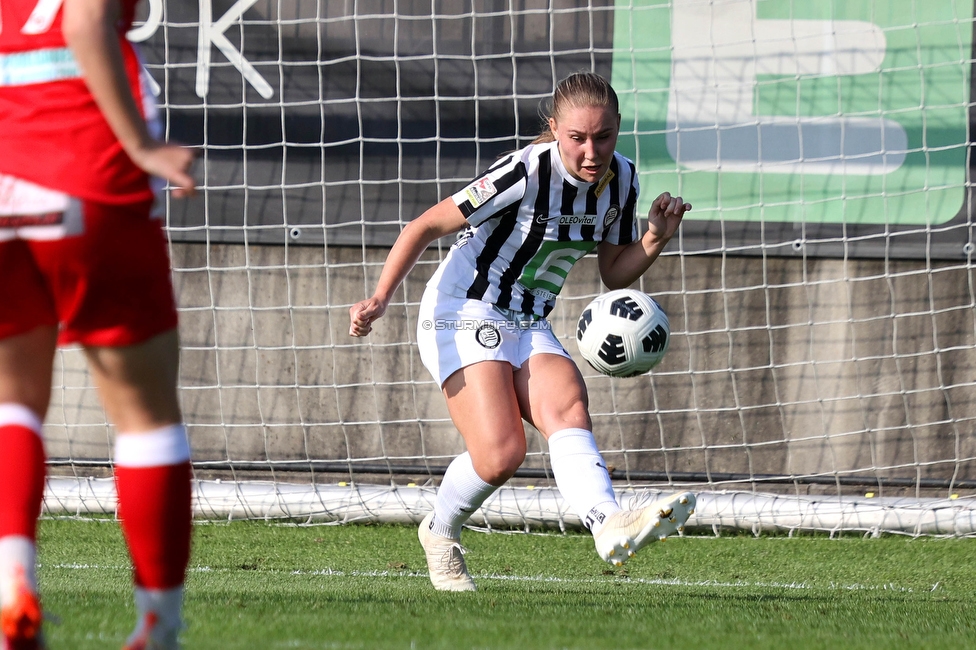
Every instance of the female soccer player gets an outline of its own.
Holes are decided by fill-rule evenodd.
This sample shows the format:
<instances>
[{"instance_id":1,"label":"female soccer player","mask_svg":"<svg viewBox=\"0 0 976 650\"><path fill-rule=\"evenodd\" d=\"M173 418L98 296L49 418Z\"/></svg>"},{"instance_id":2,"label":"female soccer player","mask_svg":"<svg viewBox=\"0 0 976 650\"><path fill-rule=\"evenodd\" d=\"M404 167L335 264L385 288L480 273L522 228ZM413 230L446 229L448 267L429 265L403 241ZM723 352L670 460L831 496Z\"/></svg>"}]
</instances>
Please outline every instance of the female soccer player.
<instances>
[{"instance_id":1,"label":"female soccer player","mask_svg":"<svg viewBox=\"0 0 976 650\"><path fill-rule=\"evenodd\" d=\"M476 589L463 560L460 534L463 522L520 467L527 449L522 419L534 425L548 441L556 487L593 534L599 556L618 566L646 543L677 531L694 507L694 496L687 492L637 510L621 510L591 430L586 391L580 372L545 322L571 264L596 248L602 281L611 289L629 286L649 268L676 231L689 205L665 192L652 203L645 235L638 237L635 209L639 186L634 163L615 152L620 120L616 94L605 79L593 73L576 73L561 81L554 92L547 130L531 145L502 158L465 188L434 206L404 228L387 258L374 295L350 308L351 336L366 336L386 310L393 294L430 242L466 228L428 284L420 305L418 339L422 360L443 390L451 416L468 449L449 465L436 498L434 510L422 521L418 535L425 550L432 584L438 590L467 591Z\"/></svg>"},{"instance_id":2,"label":"female soccer player","mask_svg":"<svg viewBox=\"0 0 976 650\"><path fill-rule=\"evenodd\" d=\"M178 342L177 321L165 237L159 220L150 214L154 199L150 174L170 181L179 196L193 194L195 186L188 172L193 156L187 149L159 141L146 126L155 116L150 97L140 86L141 66L125 35L133 20L135 0L0 0L0 317L0 622L4 649L21 650L43 647L35 568L37 523L46 473L41 424L49 405L53 360L57 343L82 345L107 415L117 431L114 452L120 518L133 563L138 620L126 648L176 648L181 624L182 588L190 547L191 520L189 447L177 397Z\"/></svg>"}]
</instances>

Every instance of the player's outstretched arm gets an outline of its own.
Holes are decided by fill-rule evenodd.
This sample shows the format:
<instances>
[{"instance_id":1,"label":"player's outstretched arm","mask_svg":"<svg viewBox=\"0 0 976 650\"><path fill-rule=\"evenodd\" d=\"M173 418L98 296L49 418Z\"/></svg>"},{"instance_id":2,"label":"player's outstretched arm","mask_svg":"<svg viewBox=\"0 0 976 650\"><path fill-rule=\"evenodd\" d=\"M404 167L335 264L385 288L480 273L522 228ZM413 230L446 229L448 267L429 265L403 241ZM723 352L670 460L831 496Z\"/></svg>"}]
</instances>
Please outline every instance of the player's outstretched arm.
<instances>
[{"instance_id":1,"label":"player's outstretched arm","mask_svg":"<svg viewBox=\"0 0 976 650\"><path fill-rule=\"evenodd\" d=\"M598 250L598 262L602 280L609 289L619 289L627 287L639 278L654 262L677 231L685 212L692 209L691 204L685 203L681 196L675 197L665 191L655 199L648 213L648 229L640 239L628 245L615 245L605 242L600 244Z\"/></svg>"},{"instance_id":2,"label":"player's outstretched arm","mask_svg":"<svg viewBox=\"0 0 976 650\"><path fill-rule=\"evenodd\" d=\"M459 231L467 225L463 215L451 198L447 198L424 212L421 216L407 224L398 237L386 260L374 294L369 298L353 305L350 309L350 336L359 337L368 335L372 329L372 323L385 313L393 294L416 263L423 252L431 243L442 237Z\"/></svg>"},{"instance_id":3,"label":"player's outstretched arm","mask_svg":"<svg viewBox=\"0 0 976 650\"><path fill-rule=\"evenodd\" d=\"M88 88L112 130L133 162L149 174L161 177L175 186L174 196L189 196L195 192L195 182L188 172L193 159L193 152L183 147L158 141L151 137L128 84L116 25L120 17L121 7L118 0L63 0L62 33L80 68Z\"/></svg>"}]
</instances>

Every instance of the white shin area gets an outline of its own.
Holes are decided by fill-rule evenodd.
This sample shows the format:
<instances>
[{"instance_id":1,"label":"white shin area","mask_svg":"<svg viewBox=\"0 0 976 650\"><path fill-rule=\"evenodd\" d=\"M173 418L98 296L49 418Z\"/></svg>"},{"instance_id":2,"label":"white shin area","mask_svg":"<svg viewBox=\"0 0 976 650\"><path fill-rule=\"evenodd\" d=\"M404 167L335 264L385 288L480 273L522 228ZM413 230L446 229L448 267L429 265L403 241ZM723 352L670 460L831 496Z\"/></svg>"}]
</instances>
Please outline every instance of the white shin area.
<instances>
[{"instance_id":1,"label":"white shin area","mask_svg":"<svg viewBox=\"0 0 976 650\"><path fill-rule=\"evenodd\" d=\"M174 644L182 626L183 585L169 589L149 589L141 587L136 587L134 596L137 613L137 626L131 637L135 638L141 634L146 623L146 614L153 612L157 618L157 624L154 630L154 640L163 641L165 646Z\"/></svg>"},{"instance_id":2,"label":"white shin area","mask_svg":"<svg viewBox=\"0 0 976 650\"><path fill-rule=\"evenodd\" d=\"M620 510L605 463L596 445L592 432L584 429L570 428L555 432L549 438L550 461L557 487L564 499L592 533L596 535L608 516Z\"/></svg>"},{"instance_id":3,"label":"white shin area","mask_svg":"<svg viewBox=\"0 0 976 650\"><path fill-rule=\"evenodd\" d=\"M16 535L11 535L0 538L0 605L11 601L14 595L13 591L21 574L31 589L37 591L36 566L36 547L33 541L28 537Z\"/></svg>"},{"instance_id":4,"label":"white shin area","mask_svg":"<svg viewBox=\"0 0 976 650\"><path fill-rule=\"evenodd\" d=\"M459 539L462 526L481 505L497 488L483 480L475 470L469 453L465 452L459 456L449 465L437 494L434 511L435 515L432 521L431 532L437 535L454 539Z\"/></svg>"}]
</instances>

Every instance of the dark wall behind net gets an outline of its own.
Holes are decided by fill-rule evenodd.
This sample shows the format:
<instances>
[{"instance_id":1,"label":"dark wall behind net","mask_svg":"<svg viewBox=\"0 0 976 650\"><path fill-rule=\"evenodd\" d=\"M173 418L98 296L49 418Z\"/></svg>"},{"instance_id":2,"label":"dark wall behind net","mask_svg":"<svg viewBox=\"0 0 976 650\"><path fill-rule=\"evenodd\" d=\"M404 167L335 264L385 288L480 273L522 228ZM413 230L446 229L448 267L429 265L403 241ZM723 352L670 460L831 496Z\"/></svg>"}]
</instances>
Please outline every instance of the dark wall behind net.
<instances>
[{"instance_id":1,"label":"dark wall behind net","mask_svg":"<svg viewBox=\"0 0 976 650\"><path fill-rule=\"evenodd\" d=\"M297 0L281 4L261 1L245 14L242 26L233 26L224 34L272 87L274 95L265 99L215 47L206 99L197 96L197 8L187 3L168 3L165 32L161 29L143 45L151 73L167 90L161 98L172 139L207 147L198 176L206 177L206 207L173 204L170 215L173 238L183 240L274 242L389 245L400 226L480 172L499 155L524 144L540 132L540 103L551 97L554 81L583 68L610 76L613 25L612 3L602 0L583 7L560 7L536 0L517 2L437 2L433 14L430 1L314 2ZM216 2L215 20L232 4Z\"/></svg>"}]
</instances>

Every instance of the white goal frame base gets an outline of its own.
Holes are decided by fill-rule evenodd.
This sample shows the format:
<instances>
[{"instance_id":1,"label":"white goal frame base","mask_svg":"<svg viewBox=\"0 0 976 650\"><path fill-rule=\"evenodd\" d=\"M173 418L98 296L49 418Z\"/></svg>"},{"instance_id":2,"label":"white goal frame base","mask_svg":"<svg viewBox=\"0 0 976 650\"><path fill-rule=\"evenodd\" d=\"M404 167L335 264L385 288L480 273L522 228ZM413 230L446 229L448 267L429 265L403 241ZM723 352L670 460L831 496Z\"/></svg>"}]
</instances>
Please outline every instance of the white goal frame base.
<instances>
[{"instance_id":1,"label":"white goal frame base","mask_svg":"<svg viewBox=\"0 0 976 650\"><path fill-rule=\"evenodd\" d=\"M917 498L913 497L809 496L763 494L731 491L711 492L698 492L696 510L686 525L686 530L699 532L746 531L755 534L775 532L788 534L819 531L833 535L852 531L875 536L885 533L914 535L976 536L976 499ZM249 519L286 519L317 523L392 523L417 524L432 509L437 489L425 486L344 485L194 480L194 513L197 518L211 521ZM580 518L571 512L555 488L502 487L486 501L469 522L472 526L494 529L546 530L581 530ZM52 516L116 515L117 503L114 478L49 477L45 491L44 514ZM618 490L618 501L626 508L637 493L633 490ZM679 490L644 489L655 499Z\"/></svg>"}]
</instances>

